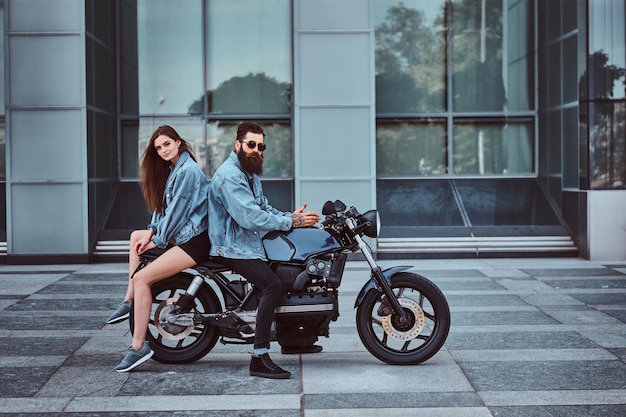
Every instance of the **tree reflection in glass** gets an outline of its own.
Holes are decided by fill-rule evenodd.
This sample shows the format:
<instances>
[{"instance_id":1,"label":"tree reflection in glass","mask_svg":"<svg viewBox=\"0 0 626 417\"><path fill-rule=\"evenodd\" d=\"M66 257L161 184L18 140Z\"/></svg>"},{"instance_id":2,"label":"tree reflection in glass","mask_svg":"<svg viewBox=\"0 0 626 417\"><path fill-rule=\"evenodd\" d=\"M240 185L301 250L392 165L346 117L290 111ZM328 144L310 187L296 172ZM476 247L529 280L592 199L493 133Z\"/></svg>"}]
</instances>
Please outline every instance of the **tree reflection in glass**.
<instances>
[{"instance_id":1,"label":"tree reflection in glass","mask_svg":"<svg viewBox=\"0 0 626 417\"><path fill-rule=\"evenodd\" d=\"M376 26L376 104L378 113L395 113L440 112L445 110L445 81L446 77L445 54L445 0L429 0L428 2L410 1L401 2L376 0L375 5L381 23Z\"/></svg>"},{"instance_id":2,"label":"tree reflection in glass","mask_svg":"<svg viewBox=\"0 0 626 417\"><path fill-rule=\"evenodd\" d=\"M626 83L626 70L610 63L610 59L607 53L603 51L597 51L589 57L588 66L591 77L588 83L586 72L580 79L580 88L581 102L587 98L587 88L589 88L590 113L592 117L589 135L590 139L589 143L591 172L590 187L594 189L613 189L626 187L626 129L625 104L623 99L613 100L616 89L623 88ZM623 98L623 90L619 96Z\"/></svg>"}]
</instances>

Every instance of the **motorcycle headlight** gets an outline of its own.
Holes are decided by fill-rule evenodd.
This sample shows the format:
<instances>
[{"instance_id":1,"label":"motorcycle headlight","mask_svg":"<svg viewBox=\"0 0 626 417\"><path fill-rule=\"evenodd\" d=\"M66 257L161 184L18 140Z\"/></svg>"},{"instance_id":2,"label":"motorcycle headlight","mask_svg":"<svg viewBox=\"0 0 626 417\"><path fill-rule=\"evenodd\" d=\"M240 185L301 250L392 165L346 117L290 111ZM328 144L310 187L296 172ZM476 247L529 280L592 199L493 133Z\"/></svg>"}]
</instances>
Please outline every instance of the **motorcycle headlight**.
<instances>
[{"instance_id":1,"label":"motorcycle headlight","mask_svg":"<svg viewBox=\"0 0 626 417\"><path fill-rule=\"evenodd\" d=\"M373 209L366 212L361 215L360 222L363 223L369 222L369 226L365 229L364 234L369 237L373 238L377 237L380 231L380 219L379 214L377 210Z\"/></svg>"}]
</instances>

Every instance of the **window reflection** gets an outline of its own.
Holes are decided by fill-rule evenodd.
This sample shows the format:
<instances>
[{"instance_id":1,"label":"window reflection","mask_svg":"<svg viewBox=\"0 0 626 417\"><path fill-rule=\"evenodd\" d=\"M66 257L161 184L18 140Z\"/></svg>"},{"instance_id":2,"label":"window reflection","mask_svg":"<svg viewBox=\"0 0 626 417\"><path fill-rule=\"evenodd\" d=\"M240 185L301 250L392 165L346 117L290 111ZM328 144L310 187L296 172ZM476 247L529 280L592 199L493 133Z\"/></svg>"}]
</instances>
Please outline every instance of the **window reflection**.
<instances>
[{"instance_id":1,"label":"window reflection","mask_svg":"<svg viewBox=\"0 0 626 417\"><path fill-rule=\"evenodd\" d=\"M4 81L0 87L0 111L1 115L5 115L5 106ZM0 27L1 33L4 33L4 0L0 0ZM4 41L0 45L0 62L4 63ZM4 65L0 65L0 79L5 80Z\"/></svg>"},{"instance_id":2,"label":"window reflection","mask_svg":"<svg viewBox=\"0 0 626 417\"><path fill-rule=\"evenodd\" d=\"M594 85L601 89L594 94L594 97L609 96L614 99L621 99L625 98L624 84L625 78L624 68L626 68L626 36L624 19L626 14L626 6L624 0L605 0L601 2L589 2L591 26L589 44L590 42L590 50L595 52L591 57L590 68L600 70L600 73L594 74Z\"/></svg>"},{"instance_id":3,"label":"window reflection","mask_svg":"<svg viewBox=\"0 0 626 417\"><path fill-rule=\"evenodd\" d=\"M589 43L592 51L587 62L588 72L584 73L579 82L582 100L589 99L589 164L590 188L595 189L605 189L626 188L626 101L626 36L624 18L626 7L624 1L609 0L602 2L590 2L589 7L590 30ZM589 87L588 94L585 86Z\"/></svg>"},{"instance_id":4,"label":"window reflection","mask_svg":"<svg viewBox=\"0 0 626 417\"><path fill-rule=\"evenodd\" d=\"M5 181L6 179L6 133L5 122L4 118L0 118L0 180Z\"/></svg>"},{"instance_id":5,"label":"window reflection","mask_svg":"<svg viewBox=\"0 0 626 417\"><path fill-rule=\"evenodd\" d=\"M533 219L519 217L519 205L533 213L542 204L524 204L538 199L535 180L527 180L515 195L517 183L487 179L462 184L463 197L457 188L457 179L438 180L418 178L437 175L468 176L535 176L535 91L534 0L472 0L376 0L374 4L376 44L377 175L379 179L377 187L378 204L387 234L402 234L412 227L420 227L408 235L438 234L443 226L448 234L467 235L473 216L478 224L490 226L502 225L533 224ZM467 214L464 203L473 209L484 203L488 218L481 218L480 209Z\"/></svg>"},{"instance_id":6,"label":"window reflection","mask_svg":"<svg viewBox=\"0 0 626 417\"><path fill-rule=\"evenodd\" d=\"M454 129L453 152L454 170L455 174L476 174L480 175L491 174L503 175L510 174L531 174L533 170L533 156L534 152L532 132L532 124L528 123L511 123L504 125L496 123L492 124L474 123L456 123Z\"/></svg>"},{"instance_id":7,"label":"window reflection","mask_svg":"<svg viewBox=\"0 0 626 417\"><path fill-rule=\"evenodd\" d=\"M535 180L519 179L509 179L505 180L456 180L455 184L464 208L467 212L468 218L472 226L514 226L559 225L560 223L550 206L548 201Z\"/></svg>"},{"instance_id":8,"label":"window reflection","mask_svg":"<svg viewBox=\"0 0 626 417\"><path fill-rule=\"evenodd\" d=\"M203 91L202 50L202 0L137 0L137 34L139 110L142 115L152 116L160 114L187 114L190 105Z\"/></svg>"},{"instance_id":9,"label":"window reflection","mask_svg":"<svg viewBox=\"0 0 626 417\"><path fill-rule=\"evenodd\" d=\"M291 12L289 0L212 0L207 2L207 60L206 71L208 92L207 97L209 113L259 113L272 114L289 113L291 100ZM202 100L194 102L191 112L195 113L202 104Z\"/></svg>"},{"instance_id":10,"label":"window reflection","mask_svg":"<svg viewBox=\"0 0 626 417\"><path fill-rule=\"evenodd\" d=\"M389 113L436 112L445 110L445 76L446 72L445 41L445 0L410 0L401 2L396 0L378 0L374 2L376 25L376 104L378 113Z\"/></svg>"},{"instance_id":11,"label":"window reflection","mask_svg":"<svg viewBox=\"0 0 626 417\"><path fill-rule=\"evenodd\" d=\"M590 133L590 150L593 168L591 183L591 188L597 189L608 188L626 188L626 130L625 103L597 103L593 106L594 110L594 125Z\"/></svg>"},{"instance_id":12,"label":"window reflection","mask_svg":"<svg viewBox=\"0 0 626 417\"><path fill-rule=\"evenodd\" d=\"M0 160L0 190L0 241L7 241L6 232L6 182L6 142L5 115L4 81L0 87ZM0 66L0 76L3 81L5 79L4 72L4 43L0 47L0 62L3 62ZM0 31L4 34L4 1L0 0Z\"/></svg>"},{"instance_id":13,"label":"window reflection","mask_svg":"<svg viewBox=\"0 0 626 417\"><path fill-rule=\"evenodd\" d=\"M511 235L541 234L542 226L559 226L560 222L551 207L536 179L457 179L453 180L433 179L421 180L379 180L377 186L379 190L377 205L384 228L384 237L462 236L479 236L498 235L498 227L504 227L505 233ZM538 227L533 233L532 227Z\"/></svg>"},{"instance_id":14,"label":"window reflection","mask_svg":"<svg viewBox=\"0 0 626 417\"><path fill-rule=\"evenodd\" d=\"M455 111L492 111L503 110L506 102L506 95L503 77L502 45L503 33L502 8L502 0L492 0L470 1L454 1L452 18L453 54L453 106Z\"/></svg>"},{"instance_id":15,"label":"window reflection","mask_svg":"<svg viewBox=\"0 0 626 417\"><path fill-rule=\"evenodd\" d=\"M231 149L238 115L251 114L265 126L271 145L265 153L264 177L293 178L293 147L291 137L291 73L292 61L291 38L291 0L187 0L136 0L136 8L132 1L123 1L120 10L122 25L122 103L124 118L121 135L122 163L122 177L137 178L140 159L154 128L169 123L192 145L201 167L208 173L214 171ZM210 113L212 122L207 124L205 119Z\"/></svg>"},{"instance_id":16,"label":"window reflection","mask_svg":"<svg viewBox=\"0 0 626 417\"><path fill-rule=\"evenodd\" d=\"M534 158L534 53L533 1L524 0L508 3L501 0L395 1L375 1L376 38L377 172L379 176L406 176L439 174L480 175L531 175L535 173ZM418 116L424 117L433 112L446 112L453 116L441 119L438 126L432 119L425 125L411 121ZM527 116L510 117L508 111L526 112ZM447 72L453 84L446 89ZM452 62L452 68L446 68L446 62ZM446 106L446 97L450 97L451 103ZM460 112L464 118L453 117ZM454 154L448 158L450 148Z\"/></svg>"},{"instance_id":17,"label":"window reflection","mask_svg":"<svg viewBox=\"0 0 626 417\"><path fill-rule=\"evenodd\" d=\"M452 11L451 24L452 38L453 110L463 112L514 110L529 110L533 108L533 95L534 77L532 53L533 49L532 36L532 1L519 1L511 5L501 0L458 0L452 2Z\"/></svg>"},{"instance_id":18,"label":"window reflection","mask_svg":"<svg viewBox=\"0 0 626 417\"><path fill-rule=\"evenodd\" d=\"M379 176L433 175L446 173L446 132L444 122L423 124L419 123L392 123L388 121L378 123L376 131L377 157L377 172Z\"/></svg>"},{"instance_id":19,"label":"window reflection","mask_svg":"<svg viewBox=\"0 0 626 417\"><path fill-rule=\"evenodd\" d=\"M462 226L464 223L448 180L425 180L421 181L405 180L380 180L377 184L378 189L377 206L381 216L381 222L386 228L399 227Z\"/></svg>"}]
</instances>

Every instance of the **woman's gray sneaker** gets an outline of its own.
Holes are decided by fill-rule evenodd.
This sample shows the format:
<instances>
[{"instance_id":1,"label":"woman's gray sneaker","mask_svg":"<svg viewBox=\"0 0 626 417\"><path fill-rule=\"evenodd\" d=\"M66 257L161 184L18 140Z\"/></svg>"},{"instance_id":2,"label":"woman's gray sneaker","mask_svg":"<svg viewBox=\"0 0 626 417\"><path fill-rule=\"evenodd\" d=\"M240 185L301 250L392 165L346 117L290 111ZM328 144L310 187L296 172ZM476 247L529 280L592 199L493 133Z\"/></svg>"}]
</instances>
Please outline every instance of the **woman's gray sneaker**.
<instances>
[{"instance_id":1,"label":"woman's gray sneaker","mask_svg":"<svg viewBox=\"0 0 626 417\"><path fill-rule=\"evenodd\" d=\"M139 365L143 363L152 357L154 353L146 340L140 350L134 350L131 345L129 350L121 362L115 368L115 372L127 372L133 369Z\"/></svg>"},{"instance_id":2,"label":"woman's gray sneaker","mask_svg":"<svg viewBox=\"0 0 626 417\"><path fill-rule=\"evenodd\" d=\"M125 320L129 318L131 307L131 301L125 301L120 304L112 315L107 319L106 323L111 324L118 323Z\"/></svg>"}]
</instances>

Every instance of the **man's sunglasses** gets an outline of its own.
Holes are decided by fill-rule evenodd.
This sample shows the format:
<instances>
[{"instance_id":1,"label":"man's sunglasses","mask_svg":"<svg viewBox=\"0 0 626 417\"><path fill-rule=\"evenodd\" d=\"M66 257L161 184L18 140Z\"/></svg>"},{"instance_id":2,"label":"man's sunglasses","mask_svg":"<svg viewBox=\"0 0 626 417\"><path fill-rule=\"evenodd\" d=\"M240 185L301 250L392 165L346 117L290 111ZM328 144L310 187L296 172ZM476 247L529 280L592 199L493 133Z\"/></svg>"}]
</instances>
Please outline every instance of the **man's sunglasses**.
<instances>
[{"instance_id":1,"label":"man's sunglasses","mask_svg":"<svg viewBox=\"0 0 626 417\"><path fill-rule=\"evenodd\" d=\"M242 140L240 140L241 143L245 143L250 149L256 149L254 148L258 146L258 150L262 152L263 151L266 149L266 145L263 143L258 143L257 145L256 141L252 140L245 142Z\"/></svg>"}]
</instances>

